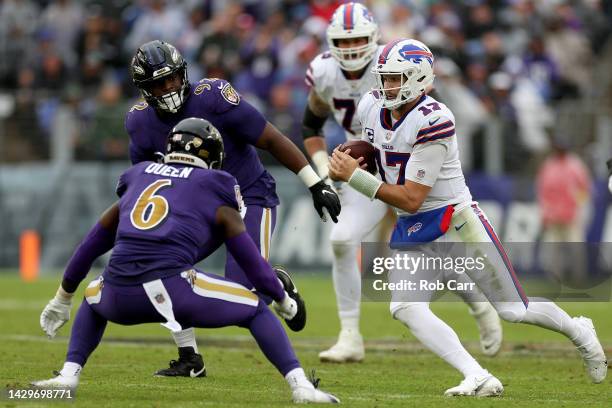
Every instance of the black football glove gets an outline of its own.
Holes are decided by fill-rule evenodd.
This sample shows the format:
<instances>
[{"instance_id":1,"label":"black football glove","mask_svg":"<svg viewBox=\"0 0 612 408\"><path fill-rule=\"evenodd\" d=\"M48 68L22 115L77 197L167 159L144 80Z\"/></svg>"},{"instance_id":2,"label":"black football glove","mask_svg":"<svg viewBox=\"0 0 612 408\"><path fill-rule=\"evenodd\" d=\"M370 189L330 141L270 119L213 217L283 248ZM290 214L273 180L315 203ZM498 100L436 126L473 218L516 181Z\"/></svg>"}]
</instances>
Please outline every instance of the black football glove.
<instances>
[{"instance_id":1,"label":"black football glove","mask_svg":"<svg viewBox=\"0 0 612 408\"><path fill-rule=\"evenodd\" d=\"M334 192L332 188L323 181L318 182L309 188L312 195L313 203L317 212L323 221L327 221L322 208L326 208L334 224L338 222L337 218L340 213L341 209L340 201L338 195Z\"/></svg>"},{"instance_id":2,"label":"black football glove","mask_svg":"<svg viewBox=\"0 0 612 408\"><path fill-rule=\"evenodd\" d=\"M609 176L612 177L612 158L607 161L607 165L609 172Z\"/></svg>"},{"instance_id":3,"label":"black football glove","mask_svg":"<svg viewBox=\"0 0 612 408\"><path fill-rule=\"evenodd\" d=\"M272 268L281 282L287 295L297 303L297 311L294 317L290 320L284 319L288 327L294 332L300 331L305 327L306 321L306 306L290 276L284 269L283 267L277 265Z\"/></svg>"}]
</instances>

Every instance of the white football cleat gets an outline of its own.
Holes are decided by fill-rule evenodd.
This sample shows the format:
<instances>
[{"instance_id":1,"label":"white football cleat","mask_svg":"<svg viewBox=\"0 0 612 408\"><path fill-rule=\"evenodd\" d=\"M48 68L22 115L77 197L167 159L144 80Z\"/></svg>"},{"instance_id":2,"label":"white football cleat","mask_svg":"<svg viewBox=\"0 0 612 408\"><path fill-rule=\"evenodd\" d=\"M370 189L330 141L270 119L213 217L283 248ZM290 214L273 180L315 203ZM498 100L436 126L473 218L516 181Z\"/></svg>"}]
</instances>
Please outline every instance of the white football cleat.
<instances>
[{"instance_id":1,"label":"white football cleat","mask_svg":"<svg viewBox=\"0 0 612 408\"><path fill-rule=\"evenodd\" d=\"M365 355L365 352L362 335L357 331L353 330L341 330L337 343L329 349L319 353L319 359L323 362L333 362L337 363L350 362L359 362L363 360Z\"/></svg>"},{"instance_id":2,"label":"white football cleat","mask_svg":"<svg viewBox=\"0 0 612 408\"><path fill-rule=\"evenodd\" d=\"M79 375L69 376L63 376L58 372L53 372L57 376L50 379L44 380L35 381L31 382L31 386L38 388L53 388L72 389L72 390L76 389L79 383Z\"/></svg>"},{"instance_id":3,"label":"white football cleat","mask_svg":"<svg viewBox=\"0 0 612 408\"><path fill-rule=\"evenodd\" d=\"M502 395L504 389L502 383L495 377L487 372L485 374L479 375L474 375L466 377L459 385L446 390L444 394L446 396L467 396L490 397Z\"/></svg>"},{"instance_id":4,"label":"white football cleat","mask_svg":"<svg viewBox=\"0 0 612 408\"><path fill-rule=\"evenodd\" d=\"M496 355L499 351L501 347L503 336L501 322L497 312L491 304L483 301L476 312L470 309L470 313L476 320L479 330L480 344L483 354L491 357Z\"/></svg>"},{"instance_id":5,"label":"white football cleat","mask_svg":"<svg viewBox=\"0 0 612 408\"><path fill-rule=\"evenodd\" d=\"M580 316L573 319L579 326L589 334L589 339L584 344L576 345L582 357L589 376L594 383L599 383L603 382L607 374L607 359L596 333L592 320L588 318Z\"/></svg>"},{"instance_id":6,"label":"white football cleat","mask_svg":"<svg viewBox=\"0 0 612 408\"><path fill-rule=\"evenodd\" d=\"M292 399L294 403L340 403L339 399L333 395L320 390L313 387L312 388L302 387L295 387L292 392Z\"/></svg>"}]
</instances>

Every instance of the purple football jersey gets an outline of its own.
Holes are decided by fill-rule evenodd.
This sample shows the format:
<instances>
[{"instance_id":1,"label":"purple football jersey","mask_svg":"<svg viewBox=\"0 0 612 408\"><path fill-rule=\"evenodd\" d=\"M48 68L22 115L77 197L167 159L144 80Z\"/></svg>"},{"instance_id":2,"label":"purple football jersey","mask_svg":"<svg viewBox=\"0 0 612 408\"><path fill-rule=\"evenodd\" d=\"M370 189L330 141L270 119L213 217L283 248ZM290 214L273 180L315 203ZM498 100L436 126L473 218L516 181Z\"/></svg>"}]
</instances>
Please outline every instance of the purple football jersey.
<instances>
[{"instance_id":1,"label":"purple football jersey","mask_svg":"<svg viewBox=\"0 0 612 408\"><path fill-rule=\"evenodd\" d=\"M119 285L132 285L170 276L192 268L196 263L210 254L223 243L223 233L217 230L215 224L216 211L221 206L228 206L239 210L238 198L240 193L236 179L226 171L204 169L177 164L167 165L147 161L135 165L122 174L117 185L117 193L120 197L119 207L120 215L115 244L110 260L104 272L104 279Z\"/></svg>"},{"instance_id":2,"label":"purple football jersey","mask_svg":"<svg viewBox=\"0 0 612 408\"><path fill-rule=\"evenodd\" d=\"M279 201L275 191L275 181L262 165L254 146L262 133L267 121L253 106L243 100L228 82L220 79L203 79L191 85L190 94L180 112L173 114L159 114L145 102L133 106L127 114L125 125L130 137L130 158L133 164L145 161L155 161L165 153L167 136L173 127L185 118L196 117L208 120L218 129L223 138L226 157L222 168L235 177L238 181L246 204L259 205L270 208L278 205Z\"/></svg>"}]
</instances>

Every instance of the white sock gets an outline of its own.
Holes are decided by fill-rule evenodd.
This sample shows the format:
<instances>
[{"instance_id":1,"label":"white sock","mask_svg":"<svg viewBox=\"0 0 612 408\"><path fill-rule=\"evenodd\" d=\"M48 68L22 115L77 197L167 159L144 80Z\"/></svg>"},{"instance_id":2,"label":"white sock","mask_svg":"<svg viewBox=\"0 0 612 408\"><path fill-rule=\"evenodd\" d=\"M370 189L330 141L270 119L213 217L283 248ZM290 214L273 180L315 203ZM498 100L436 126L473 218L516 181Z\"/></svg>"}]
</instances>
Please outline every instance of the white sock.
<instances>
[{"instance_id":1,"label":"white sock","mask_svg":"<svg viewBox=\"0 0 612 408\"><path fill-rule=\"evenodd\" d=\"M310 388L314 389L313 385L307 378L304 371L301 367L299 367L292 370L285 375L285 378L292 390L293 390L299 387L304 388Z\"/></svg>"},{"instance_id":2,"label":"white sock","mask_svg":"<svg viewBox=\"0 0 612 408\"><path fill-rule=\"evenodd\" d=\"M359 330L359 323L361 292L361 277L357 261L357 257L358 245L352 244L334 243L332 245L334 256L332 268L332 274L338 309L338 313L341 323L342 329L350 329Z\"/></svg>"},{"instance_id":3,"label":"white sock","mask_svg":"<svg viewBox=\"0 0 612 408\"><path fill-rule=\"evenodd\" d=\"M340 318L341 328L342 331L350 331L354 332L359 333L359 315L355 316L357 317L345 317L341 316ZM356 312L359 313L359 311Z\"/></svg>"},{"instance_id":4,"label":"white sock","mask_svg":"<svg viewBox=\"0 0 612 408\"><path fill-rule=\"evenodd\" d=\"M480 365L465 349L460 342L458 337L454 331L444 322L434 314L426 303L416 303L399 310L394 315L395 318L403 323L410 329L413 334L421 343L462 373L466 377L472 375L480 375L487 372Z\"/></svg>"},{"instance_id":5,"label":"white sock","mask_svg":"<svg viewBox=\"0 0 612 408\"><path fill-rule=\"evenodd\" d=\"M79 376L82 369L82 366L76 363L72 362L65 362L62 369L60 371L60 375L64 377L66 377Z\"/></svg>"},{"instance_id":6,"label":"white sock","mask_svg":"<svg viewBox=\"0 0 612 408\"><path fill-rule=\"evenodd\" d=\"M565 335L577 346L581 345L590 338L588 333L582 331L579 325L562 309L554 303L545 299L535 298L531 298L522 322L523 323L535 325L552 330Z\"/></svg>"},{"instance_id":7,"label":"white sock","mask_svg":"<svg viewBox=\"0 0 612 408\"><path fill-rule=\"evenodd\" d=\"M190 328L179 331L172 332L172 335L177 346L180 347L192 347L194 350L194 352L199 354L198 348L196 342L194 328Z\"/></svg>"}]
</instances>

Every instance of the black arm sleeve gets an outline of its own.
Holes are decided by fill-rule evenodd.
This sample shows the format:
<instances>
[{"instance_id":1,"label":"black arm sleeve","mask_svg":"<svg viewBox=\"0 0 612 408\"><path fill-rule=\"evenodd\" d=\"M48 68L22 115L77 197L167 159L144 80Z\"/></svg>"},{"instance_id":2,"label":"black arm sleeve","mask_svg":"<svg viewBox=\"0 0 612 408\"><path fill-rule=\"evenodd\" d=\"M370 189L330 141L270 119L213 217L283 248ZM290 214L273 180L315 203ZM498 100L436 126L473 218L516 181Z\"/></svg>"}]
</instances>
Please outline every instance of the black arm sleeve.
<instances>
[{"instance_id":1,"label":"black arm sleeve","mask_svg":"<svg viewBox=\"0 0 612 408\"><path fill-rule=\"evenodd\" d=\"M304 113L302 123L302 135L304 139L317 136L323 136L322 128L328 117L321 117L312 112L310 108L307 103Z\"/></svg>"},{"instance_id":2,"label":"black arm sleeve","mask_svg":"<svg viewBox=\"0 0 612 408\"><path fill-rule=\"evenodd\" d=\"M609 172L609 176L612 176L612 158L607 161L607 165Z\"/></svg>"}]
</instances>

